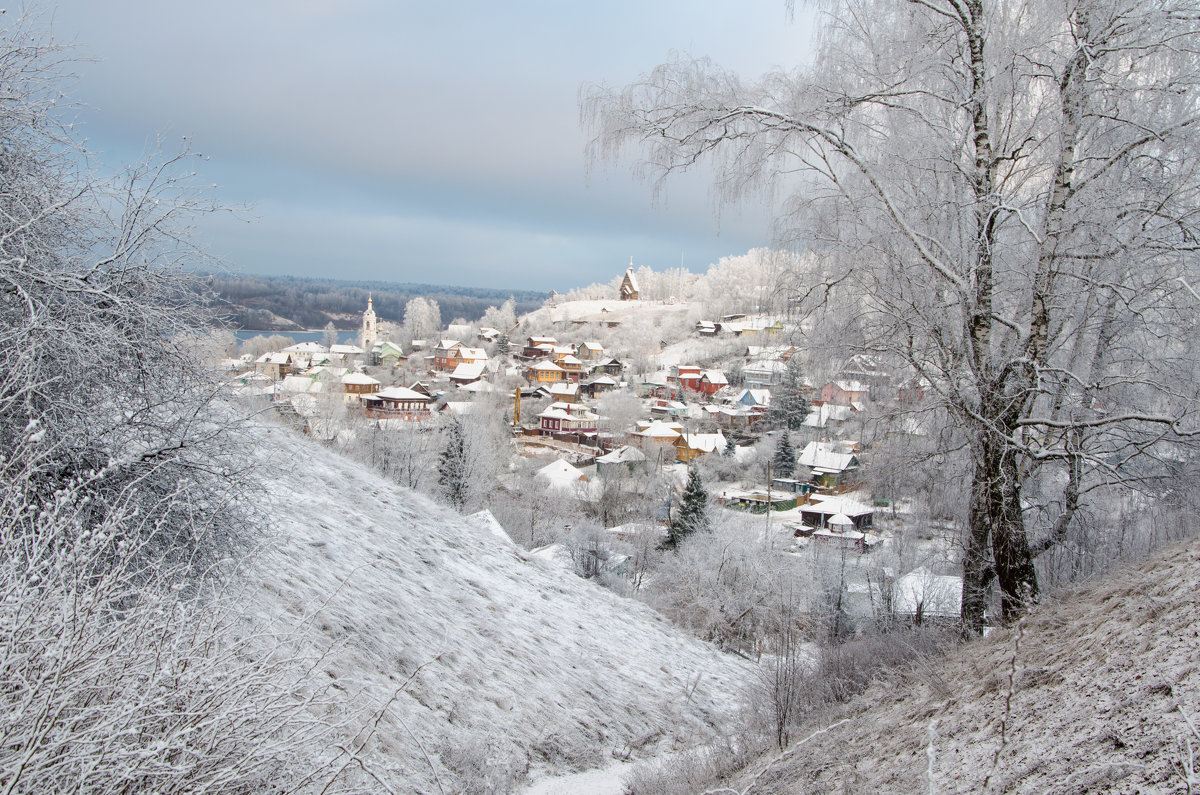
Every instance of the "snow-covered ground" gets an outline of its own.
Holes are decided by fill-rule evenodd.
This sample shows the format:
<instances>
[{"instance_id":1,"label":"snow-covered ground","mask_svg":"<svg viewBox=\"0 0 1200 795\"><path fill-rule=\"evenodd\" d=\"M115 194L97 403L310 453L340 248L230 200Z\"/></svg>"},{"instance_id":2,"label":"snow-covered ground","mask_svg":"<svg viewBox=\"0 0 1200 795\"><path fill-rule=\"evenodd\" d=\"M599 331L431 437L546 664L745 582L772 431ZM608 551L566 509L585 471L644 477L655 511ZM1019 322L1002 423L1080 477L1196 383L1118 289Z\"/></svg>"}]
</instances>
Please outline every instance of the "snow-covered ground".
<instances>
[{"instance_id":1,"label":"snow-covered ground","mask_svg":"<svg viewBox=\"0 0 1200 795\"><path fill-rule=\"evenodd\" d=\"M731 784L734 791L750 792L961 793L1178 793L1198 791L1200 763L1200 600L1194 584L1200 579L1200 554L1193 539L1140 566L1079 588L1070 597L1041 606L1015 628L995 632L941 659L932 659L875 685L848 705L821 715L819 721L796 735L817 734L785 755L753 764Z\"/></svg>"},{"instance_id":2,"label":"snow-covered ground","mask_svg":"<svg viewBox=\"0 0 1200 795\"><path fill-rule=\"evenodd\" d=\"M622 301L617 299L548 302L541 308L522 316L522 322L534 327L549 323L576 322L598 322L627 321L635 317L661 322L669 318L686 316L693 309L690 302L668 302L644 300L636 301Z\"/></svg>"},{"instance_id":3,"label":"snow-covered ground","mask_svg":"<svg viewBox=\"0 0 1200 795\"><path fill-rule=\"evenodd\" d=\"M259 563L259 610L283 630L299 627L302 644L324 655L316 671L342 696L325 720L344 723L349 737L381 714L379 728L362 758L398 791L507 791L532 778L604 767L632 752L635 757L695 745L733 729L753 667L682 634L643 604L627 600L521 551L487 518L465 518L283 429L265 428L260 447L284 452L292 467L267 471L267 499L277 522L275 539Z\"/></svg>"}]
</instances>

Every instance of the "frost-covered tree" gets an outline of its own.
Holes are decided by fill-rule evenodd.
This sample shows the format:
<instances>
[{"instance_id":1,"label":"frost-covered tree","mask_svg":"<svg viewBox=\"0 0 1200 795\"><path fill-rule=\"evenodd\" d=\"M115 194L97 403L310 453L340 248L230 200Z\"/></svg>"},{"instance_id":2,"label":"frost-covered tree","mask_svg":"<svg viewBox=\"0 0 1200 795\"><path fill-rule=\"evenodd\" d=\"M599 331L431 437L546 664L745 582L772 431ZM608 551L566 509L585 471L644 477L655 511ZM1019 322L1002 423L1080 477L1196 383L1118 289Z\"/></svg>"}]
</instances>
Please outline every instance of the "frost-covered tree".
<instances>
[{"instance_id":1,"label":"frost-covered tree","mask_svg":"<svg viewBox=\"0 0 1200 795\"><path fill-rule=\"evenodd\" d=\"M90 157L57 120L64 118L60 51L46 41L40 21L15 14L0 18L0 366L0 702L0 777L4 792L241 792L297 788L320 763L321 749L304 741L317 730L304 706L316 691L282 646L264 655L265 637L231 595L230 567L247 551L250 530L262 518L251 511L250 459L243 426L200 358L197 342L212 325L201 282L190 269L202 261L187 239L189 221L209 207L189 189L187 152L132 166L109 177L87 167Z\"/></svg>"},{"instance_id":2,"label":"frost-covered tree","mask_svg":"<svg viewBox=\"0 0 1200 795\"><path fill-rule=\"evenodd\" d=\"M338 343L338 331L333 321L329 321L323 329L323 345L327 348L331 348Z\"/></svg>"},{"instance_id":3,"label":"frost-covered tree","mask_svg":"<svg viewBox=\"0 0 1200 795\"><path fill-rule=\"evenodd\" d=\"M516 326L516 320L515 299L510 297L498 307L490 306L484 312L480 322L480 326L493 328L506 334Z\"/></svg>"},{"instance_id":4,"label":"frost-covered tree","mask_svg":"<svg viewBox=\"0 0 1200 795\"><path fill-rule=\"evenodd\" d=\"M661 177L705 159L715 163L723 199L734 199L765 187L787 193L785 235L810 242L825 277L810 296L824 301L829 290L847 287L856 300L855 335L861 346L899 356L931 385L930 398L946 408L963 434L972 461L963 492L970 511L965 536L963 623L970 632L981 628L995 584L1004 621L1016 620L1039 595L1037 557L1066 539L1085 503L1113 483L1140 484L1174 476L1161 462L1191 458L1178 444L1198 434L1196 376L1200 167L1200 4L1194 0L1037 0L1016 4L994 0L852 0L824 5L826 29L813 67L746 82L704 60L675 59L622 91L588 91L583 112L594 130L593 153L610 157L629 144L644 146L647 170ZM1041 510L1030 511L1022 491L1038 475L1045 486Z\"/></svg>"},{"instance_id":5,"label":"frost-covered tree","mask_svg":"<svg viewBox=\"0 0 1200 795\"><path fill-rule=\"evenodd\" d=\"M771 400L768 410L768 420L777 427L786 430L799 430L810 413L811 405L805 394L807 388L802 365L797 356L793 355L786 362L780 384L773 388Z\"/></svg>"},{"instance_id":6,"label":"frost-covered tree","mask_svg":"<svg viewBox=\"0 0 1200 795\"><path fill-rule=\"evenodd\" d=\"M779 433L778 439L772 461L772 465L775 476L785 478L791 477L795 469L796 461L795 452L790 440L790 433L785 429Z\"/></svg>"},{"instance_id":7,"label":"frost-covered tree","mask_svg":"<svg viewBox=\"0 0 1200 795\"><path fill-rule=\"evenodd\" d=\"M437 302L423 297L416 297L409 300L405 307L403 322L404 329L409 340L420 339L428 340L442 328L441 312Z\"/></svg>"},{"instance_id":8,"label":"frost-covered tree","mask_svg":"<svg viewBox=\"0 0 1200 795\"><path fill-rule=\"evenodd\" d=\"M445 443L439 458L437 470L439 491L446 502L458 511L463 510L467 501L470 477L466 432L462 420L456 417L448 426Z\"/></svg>"},{"instance_id":9,"label":"frost-covered tree","mask_svg":"<svg viewBox=\"0 0 1200 795\"><path fill-rule=\"evenodd\" d=\"M662 544L664 549L676 549L683 539L696 533L708 531L710 527L708 512L708 494L704 487L698 469L694 466L689 469L688 479L685 488L669 525L667 535Z\"/></svg>"}]
</instances>

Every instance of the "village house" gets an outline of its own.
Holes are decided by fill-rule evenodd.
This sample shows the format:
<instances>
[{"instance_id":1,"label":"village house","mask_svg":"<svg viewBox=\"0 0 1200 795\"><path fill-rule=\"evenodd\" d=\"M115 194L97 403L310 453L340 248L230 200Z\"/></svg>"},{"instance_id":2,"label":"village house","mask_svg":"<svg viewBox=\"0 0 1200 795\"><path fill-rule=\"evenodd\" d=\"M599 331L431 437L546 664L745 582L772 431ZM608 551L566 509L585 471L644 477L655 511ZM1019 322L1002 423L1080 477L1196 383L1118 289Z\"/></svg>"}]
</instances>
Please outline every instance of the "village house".
<instances>
[{"instance_id":1,"label":"village house","mask_svg":"<svg viewBox=\"0 0 1200 795\"><path fill-rule=\"evenodd\" d=\"M847 521L840 520L836 523L857 531L866 531L872 527L874 510L871 506L859 501L850 495L812 495L809 503L801 506L801 518L805 524L816 529L829 529L838 516Z\"/></svg>"},{"instance_id":2,"label":"village house","mask_svg":"<svg viewBox=\"0 0 1200 795\"><path fill-rule=\"evenodd\" d=\"M481 361L472 361L474 362L463 361L458 364L450 375L448 380L457 385L462 386L474 383L485 377L488 363L486 359Z\"/></svg>"},{"instance_id":3,"label":"village house","mask_svg":"<svg viewBox=\"0 0 1200 795\"><path fill-rule=\"evenodd\" d=\"M770 391L766 389L756 388L744 388L732 398L732 404L739 407L747 409L755 409L764 412L769 408L771 397Z\"/></svg>"},{"instance_id":4,"label":"village house","mask_svg":"<svg viewBox=\"0 0 1200 795\"><path fill-rule=\"evenodd\" d=\"M821 402L849 406L861 406L869 397L870 387L866 384L855 381L831 381L821 386L820 397Z\"/></svg>"},{"instance_id":5,"label":"village house","mask_svg":"<svg viewBox=\"0 0 1200 795\"><path fill-rule=\"evenodd\" d=\"M551 384L547 391L548 395L553 401L574 404L579 402L580 398L580 387L578 384L565 382Z\"/></svg>"},{"instance_id":6,"label":"village house","mask_svg":"<svg viewBox=\"0 0 1200 795\"><path fill-rule=\"evenodd\" d=\"M562 369L565 378L577 383L582 379L583 373L583 364L578 358L573 355L567 355L557 361L557 363Z\"/></svg>"},{"instance_id":7,"label":"village house","mask_svg":"<svg viewBox=\"0 0 1200 795\"><path fill-rule=\"evenodd\" d=\"M636 447L625 445L616 448L609 453L596 459L596 467L597 475L602 478L622 477L634 474L639 471L644 470L647 460L645 454Z\"/></svg>"},{"instance_id":8,"label":"village house","mask_svg":"<svg viewBox=\"0 0 1200 795\"><path fill-rule=\"evenodd\" d=\"M405 361L406 357L401 346L393 342L385 340L377 343L373 346L370 358L372 365L395 368Z\"/></svg>"},{"instance_id":9,"label":"village house","mask_svg":"<svg viewBox=\"0 0 1200 795\"><path fill-rule=\"evenodd\" d=\"M660 398L658 399L653 399L649 408L649 412L652 417L685 418L688 414L688 406L682 402Z\"/></svg>"},{"instance_id":10,"label":"village house","mask_svg":"<svg viewBox=\"0 0 1200 795\"><path fill-rule=\"evenodd\" d=\"M561 345L557 344L550 347L550 358L557 363L561 363L565 358L574 357L576 353L576 347L573 345Z\"/></svg>"},{"instance_id":11,"label":"village house","mask_svg":"<svg viewBox=\"0 0 1200 795\"><path fill-rule=\"evenodd\" d=\"M807 444L796 458L796 473L802 473L810 480L824 488L833 489L843 489L848 486L851 476L857 471L859 464L858 459L850 447L842 443L812 441Z\"/></svg>"},{"instance_id":12,"label":"village house","mask_svg":"<svg viewBox=\"0 0 1200 795\"><path fill-rule=\"evenodd\" d=\"M624 363L614 358L609 358L592 365L592 373L602 373L616 378L620 377L625 367Z\"/></svg>"},{"instance_id":13,"label":"village house","mask_svg":"<svg viewBox=\"0 0 1200 795\"><path fill-rule=\"evenodd\" d=\"M720 370L707 370L702 372L701 376L697 385L697 390L703 395L710 397L720 390L728 385L728 381L724 373Z\"/></svg>"},{"instance_id":14,"label":"village house","mask_svg":"<svg viewBox=\"0 0 1200 795\"><path fill-rule=\"evenodd\" d=\"M674 442L678 460L684 463L689 463L704 455L721 452L726 445L726 439L722 433L692 433L684 432Z\"/></svg>"},{"instance_id":15,"label":"village house","mask_svg":"<svg viewBox=\"0 0 1200 795\"><path fill-rule=\"evenodd\" d=\"M315 342L302 342L287 347L282 350L286 353L299 354L311 357L312 354L321 354L330 352L325 346Z\"/></svg>"},{"instance_id":16,"label":"village house","mask_svg":"<svg viewBox=\"0 0 1200 795\"><path fill-rule=\"evenodd\" d=\"M276 384L275 392L276 400L285 400L294 395L322 392L326 385L311 374L288 374Z\"/></svg>"},{"instance_id":17,"label":"village house","mask_svg":"<svg viewBox=\"0 0 1200 795\"><path fill-rule=\"evenodd\" d=\"M360 396L378 393L380 387L380 381L361 373L347 373L341 377L342 388L346 394Z\"/></svg>"},{"instance_id":18,"label":"village house","mask_svg":"<svg viewBox=\"0 0 1200 795\"><path fill-rule=\"evenodd\" d=\"M809 414L804 421L802 428L806 431L817 431L824 434L834 434L840 432L843 428L853 417L856 411L854 407L849 405L842 405L812 401Z\"/></svg>"},{"instance_id":19,"label":"village house","mask_svg":"<svg viewBox=\"0 0 1200 795\"><path fill-rule=\"evenodd\" d=\"M685 391L700 392L699 386L702 375L702 369L697 365L674 365L667 377L667 383L676 387L676 393Z\"/></svg>"},{"instance_id":20,"label":"village house","mask_svg":"<svg viewBox=\"0 0 1200 795\"><path fill-rule=\"evenodd\" d=\"M530 336L527 341L522 351L522 357L528 359L537 359L550 357L554 348L557 344L556 338L543 336Z\"/></svg>"},{"instance_id":21,"label":"village house","mask_svg":"<svg viewBox=\"0 0 1200 795\"><path fill-rule=\"evenodd\" d=\"M372 394L365 395L361 397L367 417L381 419L401 419L412 422L427 419L432 416L431 407L434 398L415 390L403 387L392 386Z\"/></svg>"},{"instance_id":22,"label":"village house","mask_svg":"<svg viewBox=\"0 0 1200 795\"><path fill-rule=\"evenodd\" d=\"M329 347L329 353L333 356L341 357L343 361L355 358L363 358L365 350L355 345L343 344L335 344Z\"/></svg>"},{"instance_id":23,"label":"village house","mask_svg":"<svg viewBox=\"0 0 1200 795\"><path fill-rule=\"evenodd\" d=\"M597 360L604 354L604 348L597 342L586 341L579 345L574 354L580 359L586 361Z\"/></svg>"},{"instance_id":24,"label":"village house","mask_svg":"<svg viewBox=\"0 0 1200 795\"><path fill-rule=\"evenodd\" d=\"M291 373L293 362L292 356L287 353L265 353L255 361L255 370L277 381L282 379Z\"/></svg>"},{"instance_id":25,"label":"village house","mask_svg":"<svg viewBox=\"0 0 1200 795\"><path fill-rule=\"evenodd\" d=\"M453 371L461 361L459 353L465 347L459 340L441 340L434 349L432 366L435 371L448 373Z\"/></svg>"},{"instance_id":26,"label":"village house","mask_svg":"<svg viewBox=\"0 0 1200 795\"><path fill-rule=\"evenodd\" d=\"M747 408L740 406L716 406L711 408L710 416L723 428L734 429L746 429L766 418L765 411L761 411L756 408Z\"/></svg>"},{"instance_id":27,"label":"village house","mask_svg":"<svg viewBox=\"0 0 1200 795\"><path fill-rule=\"evenodd\" d=\"M781 384L787 367L786 363L777 359L768 359L750 362L742 368L742 378L748 388L756 388L760 389Z\"/></svg>"},{"instance_id":28,"label":"village house","mask_svg":"<svg viewBox=\"0 0 1200 795\"><path fill-rule=\"evenodd\" d=\"M864 354L856 354L848 359L839 372L836 380L843 381L855 381L865 384L869 387L883 387L891 383L891 374L875 357Z\"/></svg>"},{"instance_id":29,"label":"village house","mask_svg":"<svg viewBox=\"0 0 1200 795\"><path fill-rule=\"evenodd\" d=\"M539 414L539 430L541 435L548 436L558 434L593 435L597 433L599 416L585 406L561 402L556 402Z\"/></svg>"},{"instance_id":30,"label":"village house","mask_svg":"<svg viewBox=\"0 0 1200 795\"><path fill-rule=\"evenodd\" d=\"M529 366L526 370L525 375L526 380L532 385L543 384L548 384L565 380L566 376L563 368L548 359L546 359Z\"/></svg>"},{"instance_id":31,"label":"village house","mask_svg":"<svg viewBox=\"0 0 1200 795\"><path fill-rule=\"evenodd\" d=\"M604 375L594 378L579 385L580 389L587 397L592 398L617 388L618 384L612 377Z\"/></svg>"}]
</instances>

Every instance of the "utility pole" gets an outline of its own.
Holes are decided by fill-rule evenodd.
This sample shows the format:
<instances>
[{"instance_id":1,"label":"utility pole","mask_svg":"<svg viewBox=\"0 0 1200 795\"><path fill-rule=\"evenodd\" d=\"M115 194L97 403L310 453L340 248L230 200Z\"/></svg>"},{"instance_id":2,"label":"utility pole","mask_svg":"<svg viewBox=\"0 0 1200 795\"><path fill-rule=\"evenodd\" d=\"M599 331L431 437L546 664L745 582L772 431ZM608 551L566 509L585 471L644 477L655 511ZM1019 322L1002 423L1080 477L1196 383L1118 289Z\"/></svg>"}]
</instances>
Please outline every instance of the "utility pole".
<instances>
[{"instance_id":1,"label":"utility pole","mask_svg":"<svg viewBox=\"0 0 1200 795\"><path fill-rule=\"evenodd\" d=\"M766 525L767 537L769 541L771 528L770 519L770 515L772 503L772 483L771 460L767 461L767 494L766 517Z\"/></svg>"}]
</instances>

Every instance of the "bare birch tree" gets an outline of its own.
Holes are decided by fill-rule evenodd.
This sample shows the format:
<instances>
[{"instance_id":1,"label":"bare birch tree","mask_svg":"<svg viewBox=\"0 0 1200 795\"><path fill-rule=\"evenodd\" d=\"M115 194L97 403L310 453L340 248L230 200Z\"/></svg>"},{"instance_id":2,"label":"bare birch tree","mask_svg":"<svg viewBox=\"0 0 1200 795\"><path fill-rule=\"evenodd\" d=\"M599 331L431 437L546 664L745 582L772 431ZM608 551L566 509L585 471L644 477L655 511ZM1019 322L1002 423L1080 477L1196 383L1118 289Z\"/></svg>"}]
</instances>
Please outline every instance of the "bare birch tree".
<instances>
[{"instance_id":1,"label":"bare birch tree","mask_svg":"<svg viewBox=\"0 0 1200 795\"><path fill-rule=\"evenodd\" d=\"M659 178L707 159L715 164L718 191L727 200L764 188L788 194L782 230L789 239L807 241L828 263L829 281L855 290L866 313L862 322L866 345L900 354L929 383L966 435L972 457L962 617L968 631L982 626L992 583L998 585L1004 621L1014 620L1039 593L1036 557L1065 538L1083 495L1110 482L1150 477L1154 457L1178 458L1169 446L1196 433L1195 361L1200 69L1200 5L1194 0L1025 0L852 0L827 4L825 33L813 68L769 74L753 85L702 60L672 60L623 90L585 89L583 108L595 158L615 157L628 145L640 146L645 172ZM1026 515L1021 488L1037 472L1053 471L1058 491L1053 510Z\"/></svg>"}]
</instances>

